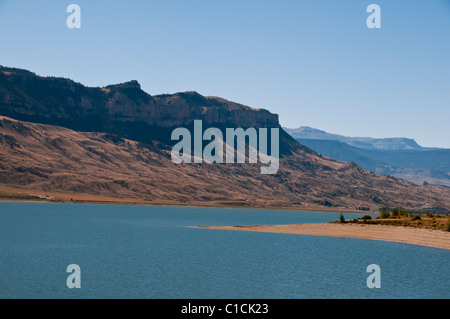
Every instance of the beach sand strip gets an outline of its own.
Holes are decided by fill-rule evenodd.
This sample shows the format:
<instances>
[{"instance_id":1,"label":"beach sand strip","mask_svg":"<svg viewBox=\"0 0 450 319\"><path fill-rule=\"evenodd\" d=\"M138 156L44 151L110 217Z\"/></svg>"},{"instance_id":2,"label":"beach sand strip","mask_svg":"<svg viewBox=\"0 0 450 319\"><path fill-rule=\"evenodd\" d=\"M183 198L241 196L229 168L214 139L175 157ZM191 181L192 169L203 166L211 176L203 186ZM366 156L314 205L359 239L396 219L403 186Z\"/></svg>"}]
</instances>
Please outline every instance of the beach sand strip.
<instances>
[{"instance_id":1,"label":"beach sand strip","mask_svg":"<svg viewBox=\"0 0 450 319\"><path fill-rule=\"evenodd\" d=\"M435 230L422 229L410 227L381 225L348 224L334 223L318 223L314 224L299 224L277 225L239 226L200 226L196 228L217 229L224 230L247 231L275 233L325 236L366 239L398 242L445 249L450 250L450 232Z\"/></svg>"}]
</instances>

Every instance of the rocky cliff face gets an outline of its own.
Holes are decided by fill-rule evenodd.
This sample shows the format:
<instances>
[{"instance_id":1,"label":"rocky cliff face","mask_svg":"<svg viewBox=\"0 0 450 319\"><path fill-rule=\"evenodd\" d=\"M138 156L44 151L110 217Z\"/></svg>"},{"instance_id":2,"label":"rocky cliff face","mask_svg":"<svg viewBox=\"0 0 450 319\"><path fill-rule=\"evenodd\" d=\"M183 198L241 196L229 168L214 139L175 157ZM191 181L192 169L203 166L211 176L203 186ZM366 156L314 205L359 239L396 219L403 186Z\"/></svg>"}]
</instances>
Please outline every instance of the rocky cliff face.
<instances>
[{"instance_id":1,"label":"rocky cliff face","mask_svg":"<svg viewBox=\"0 0 450 319\"><path fill-rule=\"evenodd\" d=\"M194 119L202 119L205 124L211 126L218 124L232 123L236 127L279 127L278 116L265 110L255 109L219 98L213 97L205 97L195 92L187 92L168 95L152 96L143 91L137 81L133 81L101 88L89 88L68 79L49 77L41 77L31 72L24 70L0 67L0 114L6 115L16 119L62 126L77 130L92 131L116 131L120 122L138 123L154 127L170 128L191 125Z\"/></svg>"},{"instance_id":2,"label":"rocky cliff face","mask_svg":"<svg viewBox=\"0 0 450 319\"><path fill-rule=\"evenodd\" d=\"M194 92L188 92L166 95L151 96L142 90L138 82L133 81L101 88L90 88L64 78L40 77L29 71L0 67L0 192L13 194L43 192L57 195L84 196L142 199L156 203L163 201L190 203L210 203L245 206L289 207L324 206L349 208L368 207L375 210L383 206L422 209L450 210L450 189L428 186L420 186L388 176L376 175L351 163L338 162L319 155L296 141L280 128L280 168L276 174L261 175L258 164L199 164L176 164L171 161L169 145L172 128L182 126L189 127L196 118L204 121L204 126L227 127L279 127L278 117L265 110L259 110L215 97L206 97Z\"/></svg>"}]
</instances>

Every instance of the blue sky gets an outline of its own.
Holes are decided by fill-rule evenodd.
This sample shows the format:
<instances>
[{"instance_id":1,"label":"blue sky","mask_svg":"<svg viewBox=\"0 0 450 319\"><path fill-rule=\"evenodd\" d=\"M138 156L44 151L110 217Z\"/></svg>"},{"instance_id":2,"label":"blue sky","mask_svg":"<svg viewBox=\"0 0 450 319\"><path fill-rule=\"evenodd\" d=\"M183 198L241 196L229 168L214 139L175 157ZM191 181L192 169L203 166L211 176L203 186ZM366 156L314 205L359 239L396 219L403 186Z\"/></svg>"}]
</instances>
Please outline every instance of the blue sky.
<instances>
[{"instance_id":1,"label":"blue sky","mask_svg":"<svg viewBox=\"0 0 450 319\"><path fill-rule=\"evenodd\" d=\"M37 74L67 77L89 86L101 86L137 79L147 93L156 94L195 90L204 95L218 96L253 107L264 108L280 115L281 125L292 128L305 125L348 136L393 137L411 137L424 146L450 147L450 0L371 1L353 0L281 0L277 1L255 0L174 0L160 1L138 0L119 1L115 0L46 0L40 1L0 0L0 65L29 69ZM382 29L368 29L366 6L376 2L381 8ZM81 7L81 29L68 29L66 7L73 2Z\"/></svg>"}]
</instances>

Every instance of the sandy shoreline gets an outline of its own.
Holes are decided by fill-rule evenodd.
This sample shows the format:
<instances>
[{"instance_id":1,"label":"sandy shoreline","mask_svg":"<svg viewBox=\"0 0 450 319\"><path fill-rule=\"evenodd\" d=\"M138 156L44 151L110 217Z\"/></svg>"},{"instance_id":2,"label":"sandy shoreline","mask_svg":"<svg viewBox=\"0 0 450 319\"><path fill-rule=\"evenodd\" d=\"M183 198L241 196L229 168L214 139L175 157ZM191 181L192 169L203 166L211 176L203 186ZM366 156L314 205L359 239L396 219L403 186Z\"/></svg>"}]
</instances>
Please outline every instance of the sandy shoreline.
<instances>
[{"instance_id":1,"label":"sandy shoreline","mask_svg":"<svg viewBox=\"0 0 450 319\"><path fill-rule=\"evenodd\" d=\"M422 229L410 227L379 225L345 224L335 223L320 223L318 224L301 224L279 225L243 226L200 226L196 228L199 228L244 231L248 231L307 235L312 235L338 237L355 238L377 240L398 242L445 249L450 250L450 232Z\"/></svg>"}]
</instances>

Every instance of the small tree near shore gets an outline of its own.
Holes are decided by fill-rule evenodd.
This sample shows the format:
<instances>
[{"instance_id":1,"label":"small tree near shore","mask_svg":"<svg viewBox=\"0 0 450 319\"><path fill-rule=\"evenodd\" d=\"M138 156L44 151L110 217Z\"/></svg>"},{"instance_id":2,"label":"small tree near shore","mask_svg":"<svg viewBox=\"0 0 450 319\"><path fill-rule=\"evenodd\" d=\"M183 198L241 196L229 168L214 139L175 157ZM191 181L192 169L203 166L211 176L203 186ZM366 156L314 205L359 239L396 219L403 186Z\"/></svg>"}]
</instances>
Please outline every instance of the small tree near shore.
<instances>
[{"instance_id":1,"label":"small tree near shore","mask_svg":"<svg viewBox=\"0 0 450 319\"><path fill-rule=\"evenodd\" d=\"M384 207L383 207L380 212L379 216L377 217L382 219L385 218L389 218L390 216L390 212Z\"/></svg>"},{"instance_id":2,"label":"small tree near shore","mask_svg":"<svg viewBox=\"0 0 450 319\"><path fill-rule=\"evenodd\" d=\"M398 208L394 208L392 212L392 217L398 217L399 215L399 209Z\"/></svg>"}]
</instances>

